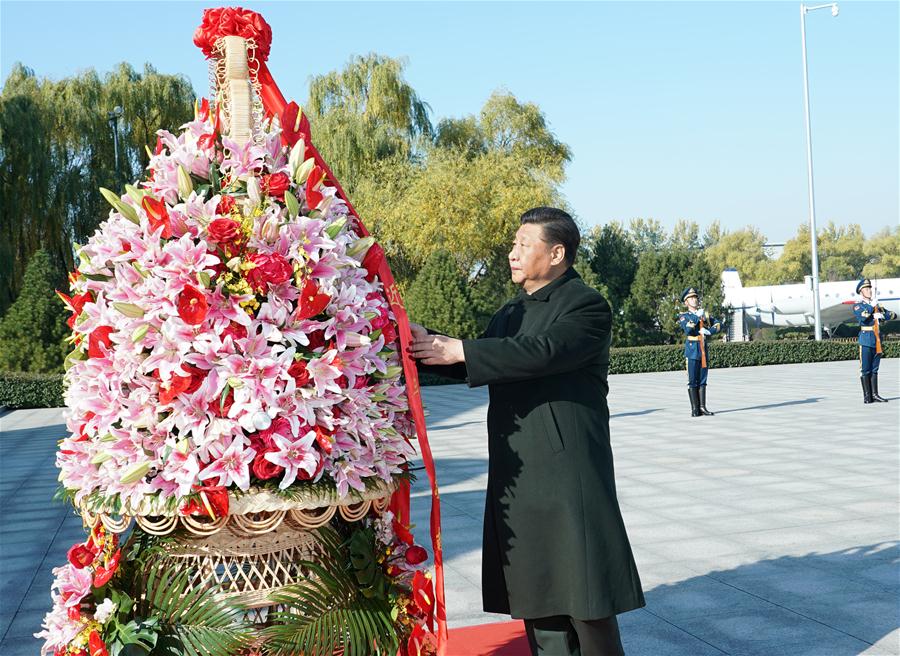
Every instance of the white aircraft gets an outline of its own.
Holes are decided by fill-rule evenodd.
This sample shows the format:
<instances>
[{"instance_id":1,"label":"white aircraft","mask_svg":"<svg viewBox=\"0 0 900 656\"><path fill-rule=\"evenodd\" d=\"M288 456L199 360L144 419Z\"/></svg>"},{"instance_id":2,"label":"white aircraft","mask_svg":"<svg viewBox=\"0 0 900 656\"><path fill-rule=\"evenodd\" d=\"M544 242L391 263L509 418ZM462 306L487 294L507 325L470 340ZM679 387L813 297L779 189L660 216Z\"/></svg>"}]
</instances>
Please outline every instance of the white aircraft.
<instances>
[{"instance_id":1,"label":"white aircraft","mask_svg":"<svg viewBox=\"0 0 900 656\"><path fill-rule=\"evenodd\" d=\"M728 340L746 340L748 332L756 328L767 326L785 327L814 325L814 310L811 277L807 276L804 283L753 287L743 287L739 274L736 269L726 269L722 274L724 305L733 312L728 328ZM830 335L838 325L854 319L852 306L861 298L855 292L858 280L851 281L823 282L819 286L821 322L823 327ZM900 313L900 278L872 279L876 301L889 310Z\"/></svg>"}]
</instances>

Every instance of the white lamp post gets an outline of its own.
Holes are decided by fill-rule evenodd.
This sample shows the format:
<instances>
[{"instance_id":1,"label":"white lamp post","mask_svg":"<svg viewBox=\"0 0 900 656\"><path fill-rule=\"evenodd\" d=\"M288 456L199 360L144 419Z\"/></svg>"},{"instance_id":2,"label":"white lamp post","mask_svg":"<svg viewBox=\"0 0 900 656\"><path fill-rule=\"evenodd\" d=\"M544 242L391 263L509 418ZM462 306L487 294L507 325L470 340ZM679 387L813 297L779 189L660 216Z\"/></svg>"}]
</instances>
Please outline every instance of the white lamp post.
<instances>
[{"instance_id":1,"label":"white lamp post","mask_svg":"<svg viewBox=\"0 0 900 656\"><path fill-rule=\"evenodd\" d=\"M809 215L811 242L812 270L812 286L814 305L815 339L820 342L822 338L822 329L819 290L819 270L817 246L817 235L814 200L813 167L811 137L808 74L806 40L805 18L808 12L826 8L830 8L833 17L838 16L839 11L837 2L813 6L800 5L804 90L804 98L807 144Z\"/></svg>"}]
</instances>

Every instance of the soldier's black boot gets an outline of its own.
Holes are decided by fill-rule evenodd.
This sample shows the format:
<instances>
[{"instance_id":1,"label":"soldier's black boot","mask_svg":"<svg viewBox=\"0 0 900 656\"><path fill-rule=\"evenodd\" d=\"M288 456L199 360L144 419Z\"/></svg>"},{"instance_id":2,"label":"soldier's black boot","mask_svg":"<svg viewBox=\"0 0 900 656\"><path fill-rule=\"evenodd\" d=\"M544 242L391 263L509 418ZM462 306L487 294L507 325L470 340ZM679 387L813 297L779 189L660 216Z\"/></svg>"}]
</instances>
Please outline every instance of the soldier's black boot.
<instances>
[{"instance_id":1,"label":"soldier's black boot","mask_svg":"<svg viewBox=\"0 0 900 656\"><path fill-rule=\"evenodd\" d=\"M872 398L873 402L879 402L883 403L888 401L887 399L880 396L878 389L878 373L873 373L871 377L871 382Z\"/></svg>"},{"instance_id":2,"label":"soldier's black boot","mask_svg":"<svg viewBox=\"0 0 900 656\"><path fill-rule=\"evenodd\" d=\"M873 402L872 393L872 388L871 375L862 375L860 378L863 390L864 398L864 404L869 404Z\"/></svg>"},{"instance_id":3,"label":"soldier's black boot","mask_svg":"<svg viewBox=\"0 0 900 656\"><path fill-rule=\"evenodd\" d=\"M699 389L699 404L700 414L707 416L712 416L715 414L706 408L706 385L702 385Z\"/></svg>"},{"instance_id":4,"label":"soldier's black boot","mask_svg":"<svg viewBox=\"0 0 900 656\"><path fill-rule=\"evenodd\" d=\"M691 416L696 417L701 416L700 407L699 393L699 389L691 387L692 388L688 388L689 396L691 404Z\"/></svg>"}]
</instances>

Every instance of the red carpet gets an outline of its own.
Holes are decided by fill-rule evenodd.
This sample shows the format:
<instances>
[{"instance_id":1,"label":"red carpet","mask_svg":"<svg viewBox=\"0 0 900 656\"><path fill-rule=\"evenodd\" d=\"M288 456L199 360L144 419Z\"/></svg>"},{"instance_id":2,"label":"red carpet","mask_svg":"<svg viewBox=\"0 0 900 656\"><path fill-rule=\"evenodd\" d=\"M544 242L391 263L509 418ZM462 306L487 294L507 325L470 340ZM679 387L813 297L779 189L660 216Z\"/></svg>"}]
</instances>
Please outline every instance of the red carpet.
<instances>
[{"instance_id":1,"label":"red carpet","mask_svg":"<svg viewBox=\"0 0 900 656\"><path fill-rule=\"evenodd\" d=\"M530 656L529 650L522 621L511 621L458 628L449 630L448 656Z\"/></svg>"}]
</instances>

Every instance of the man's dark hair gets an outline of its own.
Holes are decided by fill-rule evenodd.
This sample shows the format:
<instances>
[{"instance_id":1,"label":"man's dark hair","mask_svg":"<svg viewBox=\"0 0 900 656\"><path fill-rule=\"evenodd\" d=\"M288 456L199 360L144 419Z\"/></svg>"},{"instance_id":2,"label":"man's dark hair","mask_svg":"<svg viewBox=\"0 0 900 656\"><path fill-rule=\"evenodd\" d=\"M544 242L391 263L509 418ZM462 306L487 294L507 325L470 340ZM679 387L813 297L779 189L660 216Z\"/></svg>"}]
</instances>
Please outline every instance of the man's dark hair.
<instances>
[{"instance_id":1,"label":"man's dark hair","mask_svg":"<svg viewBox=\"0 0 900 656\"><path fill-rule=\"evenodd\" d=\"M536 207L525 212L520 218L520 224L536 224L542 226L543 239L551 245L560 244L565 247L565 260L570 267L574 264L580 241L580 232L576 224L570 215L564 211L556 208L546 207Z\"/></svg>"}]
</instances>

